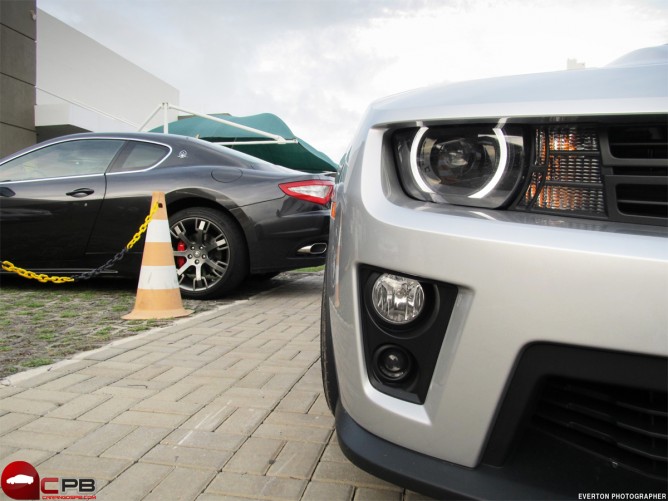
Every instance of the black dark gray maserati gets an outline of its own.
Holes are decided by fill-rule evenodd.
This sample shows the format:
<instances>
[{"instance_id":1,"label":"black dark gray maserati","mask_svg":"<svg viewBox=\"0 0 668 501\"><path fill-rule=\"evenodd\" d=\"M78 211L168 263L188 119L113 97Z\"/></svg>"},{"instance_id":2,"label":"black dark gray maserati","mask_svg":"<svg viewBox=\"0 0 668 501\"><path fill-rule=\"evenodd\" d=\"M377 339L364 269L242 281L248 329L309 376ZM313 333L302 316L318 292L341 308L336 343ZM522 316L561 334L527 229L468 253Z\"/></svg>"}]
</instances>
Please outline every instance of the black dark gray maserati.
<instances>
[{"instance_id":1,"label":"black dark gray maserati","mask_svg":"<svg viewBox=\"0 0 668 501\"><path fill-rule=\"evenodd\" d=\"M152 133L84 133L57 138L20 151L0 161L0 259L34 272L64 275L81 275L96 269L124 248L149 213L152 191L165 192L178 278L183 296L203 299L225 294L241 283L249 274L270 276L281 271L323 264L327 243L332 179L324 174L311 174L287 169L232 150L193 138ZM139 244L105 273L132 275L139 273L143 245Z\"/></svg>"}]
</instances>

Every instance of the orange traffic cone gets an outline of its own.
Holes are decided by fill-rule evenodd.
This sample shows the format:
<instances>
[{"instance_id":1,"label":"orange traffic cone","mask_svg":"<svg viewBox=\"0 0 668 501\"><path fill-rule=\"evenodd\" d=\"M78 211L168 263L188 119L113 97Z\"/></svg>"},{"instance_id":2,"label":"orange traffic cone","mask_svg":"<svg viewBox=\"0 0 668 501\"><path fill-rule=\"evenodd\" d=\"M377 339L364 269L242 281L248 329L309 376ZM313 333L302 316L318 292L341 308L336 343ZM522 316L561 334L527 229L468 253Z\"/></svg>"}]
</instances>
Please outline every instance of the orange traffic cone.
<instances>
[{"instance_id":1,"label":"orange traffic cone","mask_svg":"<svg viewBox=\"0 0 668 501\"><path fill-rule=\"evenodd\" d=\"M158 208L148 225L147 230L135 306L132 312L122 317L127 320L142 319L160 319L180 317L190 315L192 311L183 309L178 282L173 252L172 248L164 193L153 192L151 208L157 202Z\"/></svg>"}]
</instances>

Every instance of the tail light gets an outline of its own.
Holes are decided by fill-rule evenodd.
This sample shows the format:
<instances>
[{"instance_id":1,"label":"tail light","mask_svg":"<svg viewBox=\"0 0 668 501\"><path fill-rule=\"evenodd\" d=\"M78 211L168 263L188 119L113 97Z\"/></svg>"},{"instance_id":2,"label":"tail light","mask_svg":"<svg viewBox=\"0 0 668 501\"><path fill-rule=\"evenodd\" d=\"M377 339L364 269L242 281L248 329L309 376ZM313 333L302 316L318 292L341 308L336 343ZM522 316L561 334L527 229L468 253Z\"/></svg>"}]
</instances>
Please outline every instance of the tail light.
<instances>
[{"instance_id":1,"label":"tail light","mask_svg":"<svg viewBox=\"0 0 668 501\"><path fill-rule=\"evenodd\" d=\"M306 181L299 181L279 184L280 189L287 195L301 200L321 205L328 205L331 199L334 183L328 180L308 180Z\"/></svg>"}]
</instances>

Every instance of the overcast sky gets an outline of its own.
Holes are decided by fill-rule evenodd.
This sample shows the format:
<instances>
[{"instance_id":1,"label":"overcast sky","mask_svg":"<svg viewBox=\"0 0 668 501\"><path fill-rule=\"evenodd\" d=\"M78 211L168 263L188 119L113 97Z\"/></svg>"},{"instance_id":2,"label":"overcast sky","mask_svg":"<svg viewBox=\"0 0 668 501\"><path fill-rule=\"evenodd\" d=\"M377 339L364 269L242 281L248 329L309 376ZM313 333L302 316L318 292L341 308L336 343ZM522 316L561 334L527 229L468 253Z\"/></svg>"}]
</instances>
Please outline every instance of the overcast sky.
<instances>
[{"instance_id":1,"label":"overcast sky","mask_svg":"<svg viewBox=\"0 0 668 501\"><path fill-rule=\"evenodd\" d=\"M566 69L567 59L576 59L590 67L601 66L636 48L668 43L668 0L217 0L38 0L38 7L99 42L180 90L180 106L204 113L226 112L242 116L265 112L277 113L295 133L338 162L367 107L373 99L433 83Z\"/></svg>"}]
</instances>

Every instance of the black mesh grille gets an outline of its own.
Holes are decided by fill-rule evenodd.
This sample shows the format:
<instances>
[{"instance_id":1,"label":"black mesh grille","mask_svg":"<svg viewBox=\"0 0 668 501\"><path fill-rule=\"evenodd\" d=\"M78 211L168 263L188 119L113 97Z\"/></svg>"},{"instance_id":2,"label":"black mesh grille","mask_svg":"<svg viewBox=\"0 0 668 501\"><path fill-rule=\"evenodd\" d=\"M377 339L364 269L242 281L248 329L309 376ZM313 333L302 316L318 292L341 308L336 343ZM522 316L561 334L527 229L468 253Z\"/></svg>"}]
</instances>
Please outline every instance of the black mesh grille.
<instances>
[{"instance_id":1,"label":"black mesh grille","mask_svg":"<svg viewBox=\"0 0 668 501\"><path fill-rule=\"evenodd\" d=\"M666 224L668 219L668 128L665 124L650 124L641 126L613 126L606 129L610 169L606 180L611 188L607 192L613 204L613 214L618 214L621 219L628 218L635 222L654 224Z\"/></svg>"},{"instance_id":2,"label":"black mesh grille","mask_svg":"<svg viewBox=\"0 0 668 501\"><path fill-rule=\"evenodd\" d=\"M560 378L549 378L543 386L537 409L533 417L533 423L538 429L596 456L608 460L613 466L630 470L654 478L664 480L668 477L667 454L668 438L668 403L666 393L647 390L639 390L616 386L591 383Z\"/></svg>"},{"instance_id":3,"label":"black mesh grille","mask_svg":"<svg viewBox=\"0 0 668 501\"><path fill-rule=\"evenodd\" d=\"M665 125L645 125L643 126L622 126L610 127L608 132L610 151L613 157L625 159L668 159L668 146L667 129Z\"/></svg>"},{"instance_id":4,"label":"black mesh grille","mask_svg":"<svg viewBox=\"0 0 668 501\"><path fill-rule=\"evenodd\" d=\"M616 189L617 206L620 213L645 217L661 218L668 219L668 187L664 184L646 185L648 184L617 184Z\"/></svg>"}]
</instances>

